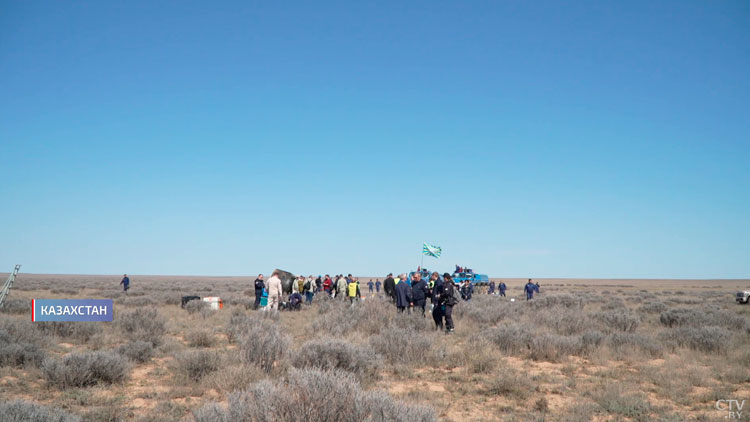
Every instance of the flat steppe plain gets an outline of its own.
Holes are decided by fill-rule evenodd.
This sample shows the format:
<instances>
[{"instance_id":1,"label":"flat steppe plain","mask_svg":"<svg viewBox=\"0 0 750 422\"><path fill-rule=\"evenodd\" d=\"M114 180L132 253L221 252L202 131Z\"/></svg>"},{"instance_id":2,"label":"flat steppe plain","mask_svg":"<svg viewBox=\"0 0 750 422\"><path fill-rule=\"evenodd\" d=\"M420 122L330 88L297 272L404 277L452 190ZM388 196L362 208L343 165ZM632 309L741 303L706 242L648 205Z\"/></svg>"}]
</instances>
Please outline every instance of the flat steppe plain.
<instances>
[{"instance_id":1,"label":"flat steppe plain","mask_svg":"<svg viewBox=\"0 0 750 422\"><path fill-rule=\"evenodd\" d=\"M717 400L750 400L750 305L737 305L733 296L740 290L750 290L750 280L538 279L542 293L527 303L521 290L526 278L502 278L508 286L507 297L488 295L480 288L471 300L454 307L456 330L451 336L434 330L433 319L418 312L400 315L383 295L368 292L366 282L377 277L359 276L363 300L353 303L319 294L299 312L269 313L252 309L254 276L236 277L131 275L131 290L124 294L118 284L122 275L52 275L20 273L0 318L0 419L9 414L9 402L29 412L57 412L68 420L101 421L223 421L267 410L258 399L264 392L281 397L274 406L296 416L276 416L276 420L325 420L324 408L335 409L341 400L356 400L337 388L345 385L362 403L391 402L391 408L378 407L380 413L357 414L344 405L337 413L340 420L553 421L641 421L726 420L727 410L717 410ZM115 306L114 323L31 323L29 304L33 298L112 298ZM215 312L195 303L182 310L179 301L182 295L220 296L225 308ZM750 408L746 405L742 417L750 420Z\"/></svg>"}]
</instances>

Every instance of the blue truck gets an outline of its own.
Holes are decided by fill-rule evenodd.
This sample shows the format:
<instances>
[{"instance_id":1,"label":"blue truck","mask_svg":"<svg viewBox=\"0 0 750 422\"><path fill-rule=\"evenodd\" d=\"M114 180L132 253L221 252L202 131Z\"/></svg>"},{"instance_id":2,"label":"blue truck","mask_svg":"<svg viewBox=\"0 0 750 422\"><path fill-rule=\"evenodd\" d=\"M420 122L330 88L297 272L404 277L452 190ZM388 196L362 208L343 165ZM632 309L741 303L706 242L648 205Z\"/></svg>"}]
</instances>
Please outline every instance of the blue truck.
<instances>
[{"instance_id":1,"label":"blue truck","mask_svg":"<svg viewBox=\"0 0 750 422\"><path fill-rule=\"evenodd\" d=\"M484 274L478 274L473 272L465 272L455 272L453 275L453 279L454 283L458 284L463 283L466 279L476 286L485 286L489 284L489 279L488 275ZM431 272L426 270L421 270L422 279L429 282ZM414 275L417 272L410 272L407 281L410 286Z\"/></svg>"}]
</instances>

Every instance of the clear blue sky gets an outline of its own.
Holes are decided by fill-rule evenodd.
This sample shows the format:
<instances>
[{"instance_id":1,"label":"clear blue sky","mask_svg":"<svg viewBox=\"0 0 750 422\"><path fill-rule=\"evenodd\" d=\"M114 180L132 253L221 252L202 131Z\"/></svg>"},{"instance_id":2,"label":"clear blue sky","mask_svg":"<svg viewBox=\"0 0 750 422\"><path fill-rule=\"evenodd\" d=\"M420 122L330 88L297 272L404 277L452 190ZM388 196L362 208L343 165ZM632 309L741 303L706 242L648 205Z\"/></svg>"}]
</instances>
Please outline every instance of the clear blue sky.
<instances>
[{"instance_id":1,"label":"clear blue sky","mask_svg":"<svg viewBox=\"0 0 750 422\"><path fill-rule=\"evenodd\" d=\"M417 267L423 241L443 247L443 257L424 261L442 272L459 263L496 277L750 277L750 3L744 1L424 2L117 2L3 1L0 14L0 201L0 272L22 262L26 272L245 275L280 267L296 273L354 273L373 276Z\"/></svg>"}]
</instances>

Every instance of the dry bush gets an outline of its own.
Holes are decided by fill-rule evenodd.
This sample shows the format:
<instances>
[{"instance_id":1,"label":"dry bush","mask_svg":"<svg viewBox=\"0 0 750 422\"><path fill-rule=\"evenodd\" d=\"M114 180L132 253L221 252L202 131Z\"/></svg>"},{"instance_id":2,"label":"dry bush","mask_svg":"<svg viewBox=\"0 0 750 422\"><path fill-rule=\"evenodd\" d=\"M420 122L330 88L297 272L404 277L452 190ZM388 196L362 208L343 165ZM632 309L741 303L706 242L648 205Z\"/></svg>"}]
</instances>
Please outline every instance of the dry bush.
<instances>
[{"instance_id":1,"label":"dry bush","mask_svg":"<svg viewBox=\"0 0 750 422\"><path fill-rule=\"evenodd\" d=\"M528 350L531 346L534 336L532 332L524 326L516 324L509 324L509 325L498 327L488 330L485 334L486 338L497 346L500 351L509 354L519 354Z\"/></svg>"},{"instance_id":2,"label":"dry bush","mask_svg":"<svg viewBox=\"0 0 750 422\"><path fill-rule=\"evenodd\" d=\"M7 366L22 366L31 365L36 366L40 365L46 356L45 346L47 345L47 340L34 327L34 323L27 320L22 320L10 317L4 318L0 321L0 367Z\"/></svg>"},{"instance_id":3,"label":"dry bush","mask_svg":"<svg viewBox=\"0 0 750 422\"><path fill-rule=\"evenodd\" d=\"M263 379L267 376L266 372L254 365L238 364L233 365L224 365L215 372L210 373L203 378L202 383L206 388L228 393L237 390L243 390L249 385Z\"/></svg>"},{"instance_id":4,"label":"dry bush","mask_svg":"<svg viewBox=\"0 0 750 422\"><path fill-rule=\"evenodd\" d=\"M245 326L240 341L240 356L243 362L254 364L268 372L272 370L276 361L280 362L286 357L292 344L291 339L288 335L282 333L277 324L267 321L262 322L264 323Z\"/></svg>"},{"instance_id":5,"label":"dry bush","mask_svg":"<svg viewBox=\"0 0 750 422\"><path fill-rule=\"evenodd\" d=\"M279 312L255 312L248 314L238 309L235 309L230 318L226 332L228 339L230 343L237 343L249 328L259 325L273 324L279 321Z\"/></svg>"},{"instance_id":6,"label":"dry bush","mask_svg":"<svg viewBox=\"0 0 750 422\"><path fill-rule=\"evenodd\" d=\"M316 332L321 332L337 338L351 333L352 327L356 327L357 332L369 334L376 334L389 324L388 312L384 303L378 300L367 300L351 304L346 300L327 299L318 304L320 315L313 321L312 330ZM395 315L395 307L388 306Z\"/></svg>"},{"instance_id":7,"label":"dry bush","mask_svg":"<svg viewBox=\"0 0 750 422\"><path fill-rule=\"evenodd\" d=\"M124 381L131 367L127 360L120 355L113 352L95 351L97 352L73 353L65 356L61 359L45 359L41 367L45 379L51 384L60 388L77 387L87 387L99 384L112 384Z\"/></svg>"},{"instance_id":8,"label":"dry bush","mask_svg":"<svg viewBox=\"0 0 750 422\"><path fill-rule=\"evenodd\" d=\"M316 369L293 369L290 373L288 379L276 382L262 381L250 386L247 390L230 394L227 408L212 402L194 412L195 422L253 422L257 421L294 422L302 420L309 422L326 422L330 421L349 422L372 421L372 422L401 421L431 422L436 420L434 413L431 409L420 406L410 406L394 400L384 392L369 393L362 390L352 374L342 371L323 371Z\"/></svg>"},{"instance_id":9,"label":"dry bush","mask_svg":"<svg viewBox=\"0 0 750 422\"><path fill-rule=\"evenodd\" d=\"M704 327L682 326L675 329L669 330L662 334L663 338L669 343L675 344L679 347L687 347L691 349L709 353L715 352L722 353L726 353L731 337L731 333L727 330L723 328L715 326Z\"/></svg>"},{"instance_id":10,"label":"dry bush","mask_svg":"<svg viewBox=\"0 0 750 422\"><path fill-rule=\"evenodd\" d=\"M164 334L166 333L166 320L156 309L150 308L138 308L136 310L125 312L117 319L117 324L119 328L128 339L132 341L146 341L151 342L155 347L162 343Z\"/></svg>"},{"instance_id":11,"label":"dry bush","mask_svg":"<svg viewBox=\"0 0 750 422\"><path fill-rule=\"evenodd\" d=\"M671 328L673 327L688 326L694 327L715 326L724 327L733 330L745 330L749 324L747 319L735 313L717 309L707 309L703 310L687 309L679 308L681 309L674 309L663 312L660 316L660 322L664 325Z\"/></svg>"},{"instance_id":12,"label":"dry bush","mask_svg":"<svg viewBox=\"0 0 750 422\"><path fill-rule=\"evenodd\" d=\"M6 298L5 302L0 309L0 313L7 314L31 314L31 301L27 299Z\"/></svg>"},{"instance_id":13,"label":"dry bush","mask_svg":"<svg viewBox=\"0 0 750 422\"><path fill-rule=\"evenodd\" d=\"M134 341L120 346L115 350L120 354L135 362L142 363L149 361L153 357L154 349L152 342Z\"/></svg>"},{"instance_id":14,"label":"dry bush","mask_svg":"<svg viewBox=\"0 0 750 422\"><path fill-rule=\"evenodd\" d=\"M355 345L347 341L332 339L313 340L305 343L295 353L293 365L298 368L314 368L326 370L340 369L354 374L360 383L366 384L377 379L377 372L381 365L381 358L369 348Z\"/></svg>"},{"instance_id":15,"label":"dry bush","mask_svg":"<svg viewBox=\"0 0 750 422\"><path fill-rule=\"evenodd\" d=\"M618 309L612 310L598 312L594 317L606 331L634 332L640 324L640 318L631 312L623 309Z\"/></svg>"},{"instance_id":16,"label":"dry bush","mask_svg":"<svg viewBox=\"0 0 750 422\"><path fill-rule=\"evenodd\" d=\"M216 371L220 366L221 361L219 356L216 352L201 350L193 350L181 353L176 356L172 364L176 376L182 380L199 381L204 377L209 374Z\"/></svg>"},{"instance_id":17,"label":"dry bush","mask_svg":"<svg viewBox=\"0 0 750 422\"><path fill-rule=\"evenodd\" d=\"M647 421L651 420L650 414L653 410L645 396L639 393L628 391L620 384L607 384L604 388L596 390L593 395L594 401L605 411L610 414L615 414L630 418L636 421Z\"/></svg>"},{"instance_id":18,"label":"dry bush","mask_svg":"<svg viewBox=\"0 0 750 422\"><path fill-rule=\"evenodd\" d=\"M553 295L544 295L530 302L529 305L535 308L548 308L558 306L568 308L580 308L589 301L587 298L582 295L575 296L568 294L557 294Z\"/></svg>"},{"instance_id":19,"label":"dry bush","mask_svg":"<svg viewBox=\"0 0 750 422\"><path fill-rule=\"evenodd\" d=\"M5 402L0 402L0 421L7 422L81 422L81 418L75 415L70 414L58 408L51 408L27 401L19 400Z\"/></svg>"},{"instance_id":20,"label":"dry bush","mask_svg":"<svg viewBox=\"0 0 750 422\"><path fill-rule=\"evenodd\" d=\"M661 313L667 310L667 306L661 302L657 301L648 301L638 308L638 311L642 313Z\"/></svg>"},{"instance_id":21,"label":"dry bush","mask_svg":"<svg viewBox=\"0 0 750 422\"><path fill-rule=\"evenodd\" d=\"M102 326L100 322L56 322L39 322L35 323L36 328L47 335L53 335L67 339L75 340L84 343L89 341L94 336L102 332Z\"/></svg>"},{"instance_id":22,"label":"dry bush","mask_svg":"<svg viewBox=\"0 0 750 422\"><path fill-rule=\"evenodd\" d=\"M482 393L489 396L508 396L518 400L524 400L535 390L534 383L526 374L513 368L507 367L502 367L499 372L484 380L481 389Z\"/></svg>"},{"instance_id":23,"label":"dry bush","mask_svg":"<svg viewBox=\"0 0 750 422\"><path fill-rule=\"evenodd\" d=\"M422 362L426 357L436 338L425 333L411 329L405 329L401 330L387 330L380 333L369 338L369 343L372 348L386 359L390 363L411 363Z\"/></svg>"},{"instance_id":24,"label":"dry bush","mask_svg":"<svg viewBox=\"0 0 750 422\"><path fill-rule=\"evenodd\" d=\"M198 299L199 300L192 300L187 303L184 308L191 315L199 313L203 311L209 307L208 303L202 300Z\"/></svg>"},{"instance_id":25,"label":"dry bush","mask_svg":"<svg viewBox=\"0 0 750 422\"><path fill-rule=\"evenodd\" d=\"M554 307L549 309L541 309L535 310L532 318L537 325L552 328L557 334L566 335L580 334L593 324L588 315L579 308Z\"/></svg>"},{"instance_id":26,"label":"dry bush","mask_svg":"<svg viewBox=\"0 0 750 422\"><path fill-rule=\"evenodd\" d=\"M116 301L117 304L128 307L151 307L158 303L149 297L145 297L141 296L142 297L129 297L121 298Z\"/></svg>"},{"instance_id":27,"label":"dry bush","mask_svg":"<svg viewBox=\"0 0 750 422\"><path fill-rule=\"evenodd\" d=\"M496 324L501 321L508 319L516 319L521 312L521 308L499 298L487 295L475 295L471 301L462 303L453 309L455 318L468 318L483 326L491 326Z\"/></svg>"},{"instance_id":28,"label":"dry bush","mask_svg":"<svg viewBox=\"0 0 750 422\"><path fill-rule=\"evenodd\" d=\"M585 350L582 341L580 337L563 336L547 333L537 335L533 338L528 351L528 355L531 359L552 362L557 362L566 356L575 355L583 355Z\"/></svg>"},{"instance_id":29,"label":"dry bush","mask_svg":"<svg viewBox=\"0 0 750 422\"><path fill-rule=\"evenodd\" d=\"M634 353L639 353L644 354L650 357L660 357L664 354L663 345L652 338L652 337L634 333L617 332L612 334L608 337L606 342L610 349L618 355L623 356L630 355Z\"/></svg>"},{"instance_id":30,"label":"dry bush","mask_svg":"<svg viewBox=\"0 0 750 422\"><path fill-rule=\"evenodd\" d=\"M194 347L213 347L216 343L216 339L215 334L207 330L196 330L188 333L185 338L189 346Z\"/></svg>"}]
</instances>

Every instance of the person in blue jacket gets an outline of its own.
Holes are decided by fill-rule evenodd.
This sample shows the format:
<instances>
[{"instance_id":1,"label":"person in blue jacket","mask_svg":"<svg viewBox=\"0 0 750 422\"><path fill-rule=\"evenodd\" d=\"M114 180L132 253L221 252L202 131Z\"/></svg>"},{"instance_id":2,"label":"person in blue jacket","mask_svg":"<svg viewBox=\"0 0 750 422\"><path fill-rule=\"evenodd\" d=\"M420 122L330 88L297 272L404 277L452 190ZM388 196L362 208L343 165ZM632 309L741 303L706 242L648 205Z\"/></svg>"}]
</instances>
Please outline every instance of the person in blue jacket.
<instances>
[{"instance_id":1,"label":"person in blue jacket","mask_svg":"<svg viewBox=\"0 0 750 422\"><path fill-rule=\"evenodd\" d=\"M381 286L381 284L380 280L376 280L375 285L376 293L378 293L379 294Z\"/></svg>"},{"instance_id":2,"label":"person in blue jacket","mask_svg":"<svg viewBox=\"0 0 750 422\"><path fill-rule=\"evenodd\" d=\"M403 274L400 282L396 284L395 289L395 296L398 313L403 313L410 305L412 301L412 289L410 285L405 282L406 276L407 275Z\"/></svg>"},{"instance_id":3,"label":"person in blue jacket","mask_svg":"<svg viewBox=\"0 0 750 422\"><path fill-rule=\"evenodd\" d=\"M372 280L372 279L367 283L368 287L369 293L371 293L373 292L374 284Z\"/></svg>"},{"instance_id":4,"label":"person in blue jacket","mask_svg":"<svg viewBox=\"0 0 750 422\"><path fill-rule=\"evenodd\" d=\"M490 281L488 288L488 294L493 295L495 291L495 286L496 286L494 281Z\"/></svg>"},{"instance_id":5,"label":"person in blue jacket","mask_svg":"<svg viewBox=\"0 0 750 422\"><path fill-rule=\"evenodd\" d=\"M525 293L526 291L526 296L527 300L529 300L533 299L534 293L536 291L536 287L532 282L530 278L524 288Z\"/></svg>"},{"instance_id":6,"label":"person in blue jacket","mask_svg":"<svg viewBox=\"0 0 750 422\"><path fill-rule=\"evenodd\" d=\"M503 282L501 282L499 286L499 292L500 296L504 297L506 296L505 292L507 288L506 284Z\"/></svg>"},{"instance_id":7,"label":"person in blue jacket","mask_svg":"<svg viewBox=\"0 0 750 422\"><path fill-rule=\"evenodd\" d=\"M128 276L126 275L128 274L124 274L123 278L120 283L122 285L123 285L124 292L128 292L127 291L129 288L130 281Z\"/></svg>"}]
</instances>

